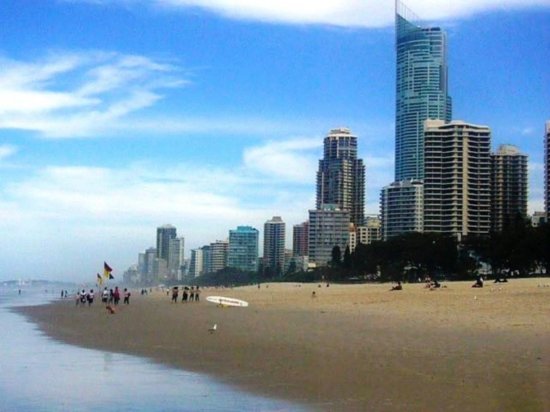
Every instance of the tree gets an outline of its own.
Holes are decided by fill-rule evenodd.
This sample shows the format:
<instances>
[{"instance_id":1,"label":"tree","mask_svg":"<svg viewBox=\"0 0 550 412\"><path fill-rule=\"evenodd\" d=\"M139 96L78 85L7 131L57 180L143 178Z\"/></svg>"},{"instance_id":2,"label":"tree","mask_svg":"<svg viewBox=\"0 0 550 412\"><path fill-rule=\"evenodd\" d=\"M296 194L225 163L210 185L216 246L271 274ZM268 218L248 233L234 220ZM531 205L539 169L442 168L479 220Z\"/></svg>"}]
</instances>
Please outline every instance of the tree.
<instances>
[{"instance_id":1,"label":"tree","mask_svg":"<svg viewBox=\"0 0 550 412\"><path fill-rule=\"evenodd\" d=\"M344 254L343 262L342 264L343 268L349 271L352 267L352 259L350 251L349 245L347 245Z\"/></svg>"},{"instance_id":2,"label":"tree","mask_svg":"<svg viewBox=\"0 0 550 412\"><path fill-rule=\"evenodd\" d=\"M330 262L332 267L336 268L341 266L341 259L342 259L340 247L337 245L333 247L331 255L332 257L331 262Z\"/></svg>"}]
</instances>

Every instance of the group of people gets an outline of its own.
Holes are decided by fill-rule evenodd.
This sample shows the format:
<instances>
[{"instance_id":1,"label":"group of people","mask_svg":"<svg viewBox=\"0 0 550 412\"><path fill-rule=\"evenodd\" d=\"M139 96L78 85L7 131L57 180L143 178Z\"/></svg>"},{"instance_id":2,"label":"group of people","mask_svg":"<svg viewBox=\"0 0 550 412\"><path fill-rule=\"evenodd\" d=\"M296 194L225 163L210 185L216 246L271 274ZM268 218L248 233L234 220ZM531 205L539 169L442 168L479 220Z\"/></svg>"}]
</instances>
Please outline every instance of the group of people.
<instances>
[{"instance_id":1,"label":"group of people","mask_svg":"<svg viewBox=\"0 0 550 412\"><path fill-rule=\"evenodd\" d=\"M201 291L198 285L197 287L192 286L190 287L186 286L182 288L182 297L181 302L198 302L200 299L200 295ZM175 285L172 289L172 295L171 300L173 303L177 303L179 295L179 287ZM169 293L167 290L167 294Z\"/></svg>"},{"instance_id":2,"label":"group of people","mask_svg":"<svg viewBox=\"0 0 550 412\"><path fill-rule=\"evenodd\" d=\"M101 293L101 297L102 303L118 305L120 301L121 297L121 293L118 286L113 289L109 289L108 290L106 286ZM83 305L87 302L89 307L92 305L94 300L95 296L94 290L92 289L88 292L83 289L77 293L76 300L77 307L79 304ZM131 293L126 287L122 293L123 299L123 304L130 304L130 299Z\"/></svg>"},{"instance_id":3,"label":"group of people","mask_svg":"<svg viewBox=\"0 0 550 412\"><path fill-rule=\"evenodd\" d=\"M80 305L84 305L88 302L88 306L91 306L94 300L95 295L93 289L92 290L91 288L89 292L86 292L84 288L82 290L78 292L76 298L75 302L77 306Z\"/></svg>"}]
</instances>

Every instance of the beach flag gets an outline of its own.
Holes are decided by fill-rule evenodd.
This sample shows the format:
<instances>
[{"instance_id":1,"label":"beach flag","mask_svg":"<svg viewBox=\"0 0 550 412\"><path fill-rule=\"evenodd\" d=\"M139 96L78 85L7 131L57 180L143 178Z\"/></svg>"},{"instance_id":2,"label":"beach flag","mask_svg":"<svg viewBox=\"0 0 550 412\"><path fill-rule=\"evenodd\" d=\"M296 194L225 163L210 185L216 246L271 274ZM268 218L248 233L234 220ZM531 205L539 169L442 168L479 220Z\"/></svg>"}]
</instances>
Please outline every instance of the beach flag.
<instances>
[{"instance_id":1,"label":"beach flag","mask_svg":"<svg viewBox=\"0 0 550 412\"><path fill-rule=\"evenodd\" d=\"M103 276L107 279L114 279L111 274L111 273L113 269L105 262L104 263L104 272Z\"/></svg>"},{"instance_id":2,"label":"beach flag","mask_svg":"<svg viewBox=\"0 0 550 412\"><path fill-rule=\"evenodd\" d=\"M97 273L97 282L99 286L101 286L103 282L103 279L99 273Z\"/></svg>"}]
</instances>

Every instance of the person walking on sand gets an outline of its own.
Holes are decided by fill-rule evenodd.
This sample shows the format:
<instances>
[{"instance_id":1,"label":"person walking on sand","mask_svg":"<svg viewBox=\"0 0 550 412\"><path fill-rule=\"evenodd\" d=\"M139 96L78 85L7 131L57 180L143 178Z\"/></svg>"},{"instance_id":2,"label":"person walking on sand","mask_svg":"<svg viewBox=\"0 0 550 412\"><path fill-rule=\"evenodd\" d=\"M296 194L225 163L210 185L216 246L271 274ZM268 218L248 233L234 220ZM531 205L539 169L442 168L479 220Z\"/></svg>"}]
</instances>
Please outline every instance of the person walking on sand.
<instances>
[{"instance_id":1,"label":"person walking on sand","mask_svg":"<svg viewBox=\"0 0 550 412\"><path fill-rule=\"evenodd\" d=\"M114 300L114 304L117 306L120 300L120 292L118 288L118 286L116 286L114 292L113 296Z\"/></svg>"},{"instance_id":2,"label":"person walking on sand","mask_svg":"<svg viewBox=\"0 0 550 412\"><path fill-rule=\"evenodd\" d=\"M182 296L182 303L186 303L188 300L189 295L188 292L188 288L186 285L183 289Z\"/></svg>"},{"instance_id":3,"label":"person walking on sand","mask_svg":"<svg viewBox=\"0 0 550 412\"><path fill-rule=\"evenodd\" d=\"M93 304L94 298L94 293L93 289L90 289L90 290L86 297L88 304L88 306L91 306Z\"/></svg>"},{"instance_id":4,"label":"person walking on sand","mask_svg":"<svg viewBox=\"0 0 550 412\"><path fill-rule=\"evenodd\" d=\"M177 303L178 295L179 294L178 287L176 286L174 286L172 290L172 301L173 303Z\"/></svg>"},{"instance_id":5,"label":"person walking on sand","mask_svg":"<svg viewBox=\"0 0 550 412\"><path fill-rule=\"evenodd\" d=\"M199 286L196 287L195 296L195 301L200 301L200 292L201 292L199 288Z\"/></svg>"},{"instance_id":6,"label":"person walking on sand","mask_svg":"<svg viewBox=\"0 0 550 412\"><path fill-rule=\"evenodd\" d=\"M124 299L123 303L129 305L130 301L130 297L131 295L130 291L126 288L124 290Z\"/></svg>"},{"instance_id":7,"label":"person walking on sand","mask_svg":"<svg viewBox=\"0 0 550 412\"><path fill-rule=\"evenodd\" d=\"M108 289L105 287L102 293L102 303L108 303L110 294Z\"/></svg>"}]
</instances>

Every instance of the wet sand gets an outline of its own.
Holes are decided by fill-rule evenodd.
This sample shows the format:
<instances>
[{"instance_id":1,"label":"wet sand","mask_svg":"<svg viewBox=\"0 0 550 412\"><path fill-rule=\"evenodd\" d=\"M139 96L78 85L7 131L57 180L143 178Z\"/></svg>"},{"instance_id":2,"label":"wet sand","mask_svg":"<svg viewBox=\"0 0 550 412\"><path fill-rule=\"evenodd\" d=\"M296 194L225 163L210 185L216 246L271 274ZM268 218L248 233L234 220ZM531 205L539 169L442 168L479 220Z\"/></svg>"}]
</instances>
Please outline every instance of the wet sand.
<instances>
[{"instance_id":1,"label":"wet sand","mask_svg":"<svg viewBox=\"0 0 550 412\"><path fill-rule=\"evenodd\" d=\"M315 410L338 411L436 411L550 411L550 285L548 279L513 280L506 284L488 284L482 289L471 289L471 282L446 283L440 290L430 291L420 284L404 285L404 291L389 292L390 285L358 285L276 284L230 289L205 289L201 295L201 302L172 304L165 293L157 292L143 297L134 292L129 306L119 306L115 315L109 315L102 304L97 302L91 307L76 307L71 299L44 306L21 308L47 335L70 344L142 356L175 367L207 374L236 387L263 395L287 399ZM221 308L204 300L208 295L220 295L248 300L249 308ZM208 332L213 324L217 324L216 333Z\"/></svg>"}]
</instances>

